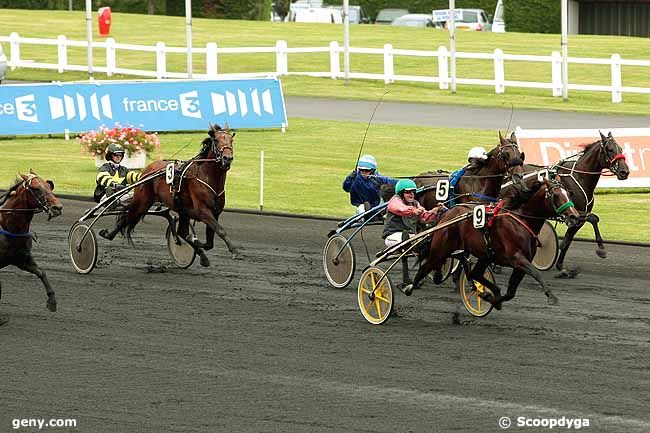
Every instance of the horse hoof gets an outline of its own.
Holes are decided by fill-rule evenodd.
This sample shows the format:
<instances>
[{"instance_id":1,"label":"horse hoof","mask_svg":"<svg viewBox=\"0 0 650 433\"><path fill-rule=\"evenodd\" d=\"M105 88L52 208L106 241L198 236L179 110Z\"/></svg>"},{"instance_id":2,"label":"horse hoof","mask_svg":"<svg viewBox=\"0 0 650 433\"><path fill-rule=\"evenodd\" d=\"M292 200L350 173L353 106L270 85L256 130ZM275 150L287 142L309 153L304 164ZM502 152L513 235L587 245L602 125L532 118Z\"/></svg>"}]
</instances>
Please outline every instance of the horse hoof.
<instances>
[{"instance_id":1,"label":"horse hoof","mask_svg":"<svg viewBox=\"0 0 650 433\"><path fill-rule=\"evenodd\" d=\"M596 252L597 256L601 258L606 258L607 256L607 251L604 249L597 249Z\"/></svg>"},{"instance_id":2,"label":"horse hoof","mask_svg":"<svg viewBox=\"0 0 650 433\"><path fill-rule=\"evenodd\" d=\"M233 250L231 256L232 260L236 260L241 259L241 253L237 250Z\"/></svg>"},{"instance_id":3,"label":"horse hoof","mask_svg":"<svg viewBox=\"0 0 650 433\"><path fill-rule=\"evenodd\" d=\"M503 305L502 304L501 302L498 303L493 305L493 307L497 310L501 310Z\"/></svg>"},{"instance_id":4,"label":"horse hoof","mask_svg":"<svg viewBox=\"0 0 650 433\"><path fill-rule=\"evenodd\" d=\"M404 285L399 289L407 296L411 296L413 289L413 284L406 284L408 285Z\"/></svg>"},{"instance_id":5,"label":"horse hoof","mask_svg":"<svg viewBox=\"0 0 650 433\"><path fill-rule=\"evenodd\" d=\"M56 302L50 303L49 301L47 304L47 309L51 312L56 312L57 310L57 306Z\"/></svg>"},{"instance_id":6,"label":"horse hoof","mask_svg":"<svg viewBox=\"0 0 650 433\"><path fill-rule=\"evenodd\" d=\"M208 267L210 266L210 262L208 258L205 256L201 256L200 259L200 265L204 267Z\"/></svg>"},{"instance_id":7,"label":"horse hoof","mask_svg":"<svg viewBox=\"0 0 650 433\"><path fill-rule=\"evenodd\" d=\"M568 270L563 268L559 273L555 275L555 278L563 279L567 279L572 278L571 274Z\"/></svg>"},{"instance_id":8,"label":"horse hoof","mask_svg":"<svg viewBox=\"0 0 650 433\"><path fill-rule=\"evenodd\" d=\"M433 279L434 283L437 285L441 284L443 279L443 276L441 271L435 271Z\"/></svg>"},{"instance_id":9,"label":"horse hoof","mask_svg":"<svg viewBox=\"0 0 650 433\"><path fill-rule=\"evenodd\" d=\"M111 237L109 232L107 229L103 229L99 231L99 235L104 238L108 240L113 240L113 237Z\"/></svg>"},{"instance_id":10,"label":"horse hoof","mask_svg":"<svg viewBox=\"0 0 650 433\"><path fill-rule=\"evenodd\" d=\"M556 296L552 294L548 294L548 305L555 306L559 305L559 300Z\"/></svg>"}]
</instances>

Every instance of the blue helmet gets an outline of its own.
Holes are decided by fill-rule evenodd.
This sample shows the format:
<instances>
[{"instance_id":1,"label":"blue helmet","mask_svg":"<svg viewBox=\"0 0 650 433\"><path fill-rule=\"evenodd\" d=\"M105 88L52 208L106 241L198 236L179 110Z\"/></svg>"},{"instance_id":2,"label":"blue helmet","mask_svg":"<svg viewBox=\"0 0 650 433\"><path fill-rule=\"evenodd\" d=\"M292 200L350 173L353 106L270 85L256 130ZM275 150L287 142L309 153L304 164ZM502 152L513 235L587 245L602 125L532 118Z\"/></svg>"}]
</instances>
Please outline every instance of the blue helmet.
<instances>
[{"instance_id":1,"label":"blue helmet","mask_svg":"<svg viewBox=\"0 0 650 433\"><path fill-rule=\"evenodd\" d=\"M375 170L377 169L377 163L375 158L371 155L363 155L359 160L357 167L358 169Z\"/></svg>"}]
</instances>

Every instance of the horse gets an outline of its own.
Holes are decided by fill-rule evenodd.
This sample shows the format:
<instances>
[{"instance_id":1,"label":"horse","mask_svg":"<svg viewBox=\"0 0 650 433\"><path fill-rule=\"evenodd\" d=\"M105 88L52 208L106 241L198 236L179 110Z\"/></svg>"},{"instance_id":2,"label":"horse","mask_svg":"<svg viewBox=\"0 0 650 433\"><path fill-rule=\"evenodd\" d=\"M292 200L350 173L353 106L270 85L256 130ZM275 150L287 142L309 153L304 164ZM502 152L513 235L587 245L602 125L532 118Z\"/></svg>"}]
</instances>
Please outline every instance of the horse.
<instances>
[{"instance_id":1,"label":"horse","mask_svg":"<svg viewBox=\"0 0 650 433\"><path fill-rule=\"evenodd\" d=\"M239 253L227 236L225 229L219 224L218 219L225 206L225 187L226 177L234 158L233 141L234 136L227 124L223 129L218 125L210 125L207 138L203 140L201 152L183 167L179 193L173 193L163 177L157 176L135 188L132 201L128 205L126 211L118 216L116 226L111 231L103 230L99 233L102 237L112 240L118 232L124 234L128 241L132 242L131 235L135 227L145 215L154 202L160 202L178 214L178 235L186 240L195 250L200 257L200 264L206 267L211 265L204 251L213 249L215 232L224 241L234 259ZM201 242L189 233L190 220L202 221L206 226L206 243ZM142 173L142 178L164 171L167 165L166 161L156 161L147 166Z\"/></svg>"},{"instance_id":2,"label":"horse","mask_svg":"<svg viewBox=\"0 0 650 433\"><path fill-rule=\"evenodd\" d=\"M426 275L434 269L439 270L447 258L457 251L461 250L478 258L478 262L470 272L469 277L489 288L493 295L485 295L487 300L500 310L502 303L514 298L518 286L525 275L530 275L538 282L551 305L556 305L559 301L545 283L540 272L530 263L537 249L537 236L547 218L557 216L564 216L570 225L577 223L579 215L561 182L557 178L551 181L547 179L536 183L527 193L517 192L514 196L501 200L496 206L484 230L475 229L471 220L466 218L434 232L430 241L428 251L414 279L413 284L404 288L405 294L409 295L413 288L420 286ZM493 263L502 266L514 268L509 280L507 294L502 297L499 287L487 280L483 275L487 267ZM441 225L472 210L475 205L465 203L448 210L437 225Z\"/></svg>"},{"instance_id":3,"label":"horse","mask_svg":"<svg viewBox=\"0 0 650 433\"><path fill-rule=\"evenodd\" d=\"M511 134L510 138L504 138L499 131L499 144L487 153L487 160L480 166L470 166L465 168L465 172L454 187L454 203L462 203L472 201L495 201L499 194L501 184L505 176L510 176L523 190L527 189L521 180L523 175L524 153L520 151L515 134ZM424 172L413 178L419 188L427 186L436 185L439 180L448 179L449 175ZM430 190L418 196L418 201L427 209L433 209L438 203L435 190Z\"/></svg>"},{"instance_id":4,"label":"horse","mask_svg":"<svg viewBox=\"0 0 650 433\"><path fill-rule=\"evenodd\" d=\"M536 165L524 165L523 169L526 174L548 169L558 172L562 183L568 191L569 195L580 215L579 222L568 229L560 246L560 253L555 267L561 272L555 276L562 278L572 278L579 273L578 269L567 270L564 266L564 259L576 233L588 222L592 225L597 243L596 254L603 259L607 255L598 225L599 219L597 215L590 213L594 205L594 192L603 170L608 170L616 175L619 180L624 180L628 178L630 171L620 146L610 132L607 136L600 133L600 139L584 146L582 152L561 160L549 168Z\"/></svg>"},{"instance_id":5,"label":"horse","mask_svg":"<svg viewBox=\"0 0 650 433\"><path fill-rule=\"evenodd\" d=\"M46 274L36 263L31 252L33 235L30 231L30 226L34 214L43 212L48 215L48 220L62 214L63 206L57 197L53 194L54 184L50 180L45 181L30 169L30 173L26 175L20 174L20 178L16 182L0 199L0 268L12 265L37 276L42 282L45 287L48 299L46 305L49 311L55 312L57 308L55 293L48 280ZM2 292L0 287L0 298Z\"/></svg>"}]
</instances>

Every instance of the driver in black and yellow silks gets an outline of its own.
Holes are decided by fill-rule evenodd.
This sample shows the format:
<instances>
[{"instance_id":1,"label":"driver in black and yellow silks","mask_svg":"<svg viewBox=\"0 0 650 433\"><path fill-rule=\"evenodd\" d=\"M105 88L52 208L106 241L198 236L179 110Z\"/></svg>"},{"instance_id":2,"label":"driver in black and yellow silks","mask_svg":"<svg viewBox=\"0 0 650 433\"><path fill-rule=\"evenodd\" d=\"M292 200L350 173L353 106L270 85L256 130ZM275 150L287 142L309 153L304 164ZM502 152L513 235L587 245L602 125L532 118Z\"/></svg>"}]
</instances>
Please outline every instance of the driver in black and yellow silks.
<instances>
[{"instance_id":1,"label":"driver in black and yellow silks","mask_svg":"<svg viewBox=\"0 0 650 433\"><path fill-rule=\"evenodd\" d=\"M96 186L93 197L96 202L100 202L104 196L109 196L125 187L138 181L141 177L141 173L137 171L131 170L121 164L123 158L125 154L124 148L116 144L110 144L107 149L105 158L108 162L103 164L99 169L96 178ZM132 194L127 194L120 200L120 204L125 205L130 201Z\"/></svg>"}]
</instances>

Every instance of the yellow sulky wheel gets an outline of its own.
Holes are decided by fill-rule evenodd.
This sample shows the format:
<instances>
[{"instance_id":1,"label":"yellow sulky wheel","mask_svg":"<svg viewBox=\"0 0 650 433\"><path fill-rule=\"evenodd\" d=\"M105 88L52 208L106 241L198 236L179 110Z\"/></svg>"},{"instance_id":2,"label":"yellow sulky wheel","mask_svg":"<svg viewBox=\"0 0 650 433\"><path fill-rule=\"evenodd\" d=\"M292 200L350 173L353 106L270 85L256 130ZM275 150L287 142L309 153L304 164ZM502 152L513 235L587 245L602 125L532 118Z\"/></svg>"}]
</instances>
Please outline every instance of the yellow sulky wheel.
<instances>
[{"instance_id":1,"label":"yellow sulky wheel","mask_svg":"<svg viewBox=\"0 0 650 433\"><path fill-rule=\"evenodd\" d=\"M472 287L463 268L458 282L458 286L463 304L468 312L475 317L483 317L490 313L493 307L491 303L481 298L479 294L486 293L492 294L491 290L477 281L474 281L475 291ZM484 273L486 279L494 283L495 279L494 275L491 269L488 267Z\"/></svg>"},{"instance_id":2,"label":"yellow sulky wheel","mask_svg":"<svg viewBox=\"0 0 650 433\"><path fill-rule=\"evenodd\" d=\"M385 322L389 317L392 311L393 305L393 293L391 283L387 275L382 279L385 273L382 269L375 266L370 266L364 270L359 282L358 289L358 304L362 314L367 321L375 325L379 325Z\"/></svg>"},{"instance_id":3,"label":"yellow sulky wheel","mask_svg":"<svg viewBox=\"0 0 650 433\"><path fill-rule=\"evenodd\" d=\"M559 249L559 244L557 234L551 222L545 221L538 236L541 246L537 247L536 253L531 263L539 270L544 271L551 269L554 265L558 257Z\"/></svg>"}]
</instances>

